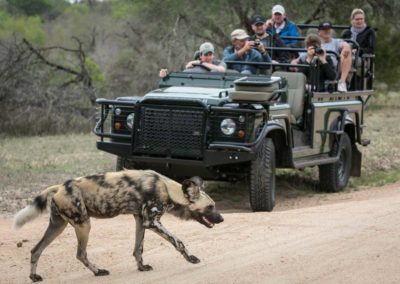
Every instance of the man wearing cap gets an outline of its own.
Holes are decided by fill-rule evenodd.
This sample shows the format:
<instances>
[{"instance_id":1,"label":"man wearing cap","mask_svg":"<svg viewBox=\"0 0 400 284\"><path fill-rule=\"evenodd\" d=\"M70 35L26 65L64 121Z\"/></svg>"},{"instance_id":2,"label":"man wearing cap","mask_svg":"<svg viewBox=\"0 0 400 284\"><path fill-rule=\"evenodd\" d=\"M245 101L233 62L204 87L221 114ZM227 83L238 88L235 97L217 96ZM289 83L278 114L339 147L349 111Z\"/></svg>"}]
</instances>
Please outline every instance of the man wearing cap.
<instances>
[{"instance_id":1,"label":"man wearing cap","mask_svg":"<svg viewBox=\"0 0 400 284\"><path fill-rule=\"evenodd\" d=\"M267 22L267 28L275 34L277 34L281 37L288 36L295 37L299 37L300 35L299 29L296 24L288 20L285 11L284 7L281 5L275 5L272 9L272 17ZM281 39L287 46L294 47L299 47L299 41L291 39Z\"/></svg>"},{"instance_id":2,"label":"man wearing cap","mask_svg":"<svg viewBox=\"0 0 400 284\"><path fill-rule=\"evenodd\" d=\"M199 65L199 64L207 68L202 68L204 69L209 69L209 71L214 72L225 72L226 66L226 64L222 61L215 61L214 58L214 46L209 42L205 42L200 46L199 51L199 60L196 60L188 62L185 68L187 69L191 69L195 67L195 65Z\"/></svg>"},{"instance_id":3,"label":"man wearing cap","mask_svg":"<svg viewBox=\"0 0 400 284\"><path fill-rule=\"evenodd\" d=\"M197 60L191 61L186 64L186 69L182 72L194 72L198 73L215 72L225 72L226 68L226 64L222 61L214 60L214 46L209 42L205 42L200 46L199 51L199 59ZM159 73L159 77L163 78L168 75L168 69L161 69Z\"/></svg>"},{"instance_id":4,"label":"man wearing cap","mask_svg":"<svg viewBox=\"0 0 400 284\"><path fill-rule=\"evenodd\" d=\"M225 48L224 51L224 61L235 61L256 62L263 63L264 61L262 55L258 51L254 49L254 41L248 41L249 37L245 30L241 29L235 29L231 34L231 39L232 45ZM231 68L241 73L246 74L256 74L257 69L255 65L236 64L232 64Z\"/></svg>"},{"instance_id":5,"label":"man wearing cap","mask_svg":"<svg viewBox=\"0 0 400 284\"><path fill-rule=\"evenodd\" d=\"M280 39L279 35L275 33L271 36L266 30L267 28L266 19L259 15L255 15L252 19L252 29L255 34L250 37L250 41L255 41L259 40L261 44L258 46L258 50L262 53L265 62L269 62L266 57L265 51L265 47L286 47L282 40ZM272 63L286 63L290 61L290 57L288 52L284 51L274 50L268 50L268 57L272 58Z\"/></svg>"},{"instance_id":6,"label":"man wearing cap","mask_svg":"<svg viewBox=\"0 0 400 284\"><path fill-rule=\"evenodd\" d=\"M332 23L329 21L324 21L319 24L318 33L321 39L322 43L322 48L328 51L333 51L340 55L340 64L339 68L340 74L340 78L338 84L338 92L347 92L346 80L351 68L352 59L351 54L351 49L349 44L341 39L335 38L332 37ZM336 56L331 55L332 61L336 67L338 63Z\"/></svg>"}]
</instances>

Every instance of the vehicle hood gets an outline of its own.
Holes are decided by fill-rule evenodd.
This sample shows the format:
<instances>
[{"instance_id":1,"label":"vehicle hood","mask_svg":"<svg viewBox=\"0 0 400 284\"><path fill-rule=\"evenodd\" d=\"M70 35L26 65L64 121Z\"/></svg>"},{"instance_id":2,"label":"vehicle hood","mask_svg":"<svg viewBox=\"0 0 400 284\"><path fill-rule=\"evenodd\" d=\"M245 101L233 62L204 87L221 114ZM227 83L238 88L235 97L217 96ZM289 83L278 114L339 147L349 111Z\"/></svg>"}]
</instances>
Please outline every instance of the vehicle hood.
<instances>
[{"instance_id":1,"label":"vehicle hood","mask_svg":"<svg viewBox=\"0 0 400 284\"><path fill-rule=\"evenodd\" d=\"M234 89L225 89L217 88L199 87L177 86L172 86L167 88L157 89L152 91L147 94L143 97L142 101L147 100L159 100L188 101L200 101L207 105L219 105L221 102L229 100L228 93Z\"/></svg>"}]
</instances>

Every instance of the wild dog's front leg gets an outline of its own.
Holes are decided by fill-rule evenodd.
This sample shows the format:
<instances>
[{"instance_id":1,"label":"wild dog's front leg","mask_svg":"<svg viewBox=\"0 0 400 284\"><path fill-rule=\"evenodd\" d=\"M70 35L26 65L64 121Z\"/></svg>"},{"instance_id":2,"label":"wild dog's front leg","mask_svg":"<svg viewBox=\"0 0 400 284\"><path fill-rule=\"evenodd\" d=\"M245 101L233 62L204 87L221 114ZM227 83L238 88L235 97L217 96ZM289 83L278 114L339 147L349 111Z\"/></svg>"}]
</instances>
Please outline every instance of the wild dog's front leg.
<instances>
[{"instance_id":1,"label":"wild dog's front leg","mask_svg":"<svg viewBox=\"0 0 400 284\"><path fill-rule=\"evenodd\" d=\"M173 235L161 224L160 219L166 209L165 205L161 203L157 202L149 202L143 206L142 212L143 220L143 226L150 229L168 241L184 256L186 260L192 263L198 263L201 261L193 255L189 255L189 254L185 247L183 243Z\"/></svg>"},{"instance_id":2,"label":"wild dog's front leg","mask_svg":"<svg viewBox=\"0 0 400 284\"><path fill-rule=\"evenodd\" d=\"M182 242L168 231L159 221L160 220L153 220L150 225L150 229L158 234L168 241L184 256L186 260L192 263L199 263L200 261L197 257L193 255L189 255L189 253Z\"/></svg>"},{"instance_id":3,"label":"wild dog's front leg","mask_svg":"<svg viewBox=\"0 0 400 284\"><path fill-rule=\"evenodd\" d=\"M154 269L149 265L144 265L142 256L143 250L143 245L144 239L145 229L143 225L143 220L141 216L135 215L134 215L136 223L136 231L135 246L133 254L137 262L138 270L141 271L148 271Z\"/></svg>"}]
</instances>

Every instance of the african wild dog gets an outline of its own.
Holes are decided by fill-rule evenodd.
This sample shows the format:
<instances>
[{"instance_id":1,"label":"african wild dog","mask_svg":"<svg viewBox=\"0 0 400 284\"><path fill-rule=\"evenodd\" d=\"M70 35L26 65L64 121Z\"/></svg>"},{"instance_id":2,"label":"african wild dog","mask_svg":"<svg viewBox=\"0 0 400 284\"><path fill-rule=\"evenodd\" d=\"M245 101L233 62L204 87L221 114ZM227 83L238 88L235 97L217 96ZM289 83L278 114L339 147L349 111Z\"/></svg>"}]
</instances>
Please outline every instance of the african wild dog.
<instances>
[{"instance_id":1,"label":"african wild dog","mask_svg":"<svg viewBox=\"0 0 400 284\"><path fill-rule=\"evenodd\" d=\"M139 271L145 271L152 270L152 266L143 264L142 254L145 229L150 229L169 241L189 262L196 263L200 261L196 256L190 255L181 241L167 231L165 227L160 223L160 217L167 211L178 217L186 220L193 219L211 229L215 223L223 222L223 218L216 209L214 201L202 190L203 183L201 178L196 177L183 181L182 185L153 171L126 170L124 171L88 176L66 181L63 185L56 185L48 188L35 198L32 204L18 212L14 218L14 226L18 228L37 217L46 207L47 199L53 195L50 206L50 220L49 225L43 237L31 252L31 268L30 277L34 282L43 280L41 276L35 273L39 258L44 249L61 233L69 223L74 227L78 241L77 258L93 272L95 276L108 275L108 270L100 269L88 260L86 250L90 228L90 217L108 218L123 214L133 214L136 222L136 237L133 255L136 259Z\"/></svg>"}]
</instances>

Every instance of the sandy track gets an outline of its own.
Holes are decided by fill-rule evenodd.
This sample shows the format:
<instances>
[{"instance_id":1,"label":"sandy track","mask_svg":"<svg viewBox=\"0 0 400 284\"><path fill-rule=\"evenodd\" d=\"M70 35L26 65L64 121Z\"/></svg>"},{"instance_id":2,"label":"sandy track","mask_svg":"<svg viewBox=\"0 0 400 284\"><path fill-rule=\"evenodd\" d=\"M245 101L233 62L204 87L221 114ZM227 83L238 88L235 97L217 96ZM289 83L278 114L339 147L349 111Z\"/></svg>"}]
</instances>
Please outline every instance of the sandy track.
<instances>
[{"instance_id":1,"label":"sandy track","mask_svg":"<svg viewBox=\"0 0 400 284\"><path fill-rule=\"evenodd\" d=\"M185 243L190 252L201 259L201 263L195 265L188 263L166 242L152 232L146 233L144 255L144 262L153 265L154 272L138 272L132 255L134 236L134 219L130 216L122 216L105 220L92 219L92 229L88 250L89 258L99 266L110 270L111 275L104 277L95 277L75 258L76 242L73 229L70 227L44 251L39 263L38 272L45 279L44 283L313 283L400 283L400 184L356 192L340 194L330 198L322 205L313 206L309 199L306 207L294 209L278 207L273 213L224 212L225 222L212 229L208 229L194 222L183 222L167 215L163 217L163 224ZM47 225L47 216L43 216L18 231L11 230L11 220L8 216L0 220L0 283L28 283L30 250L41 237ZM19 249L16 243L27 239Z\"/></svg>"}]
</instances>

